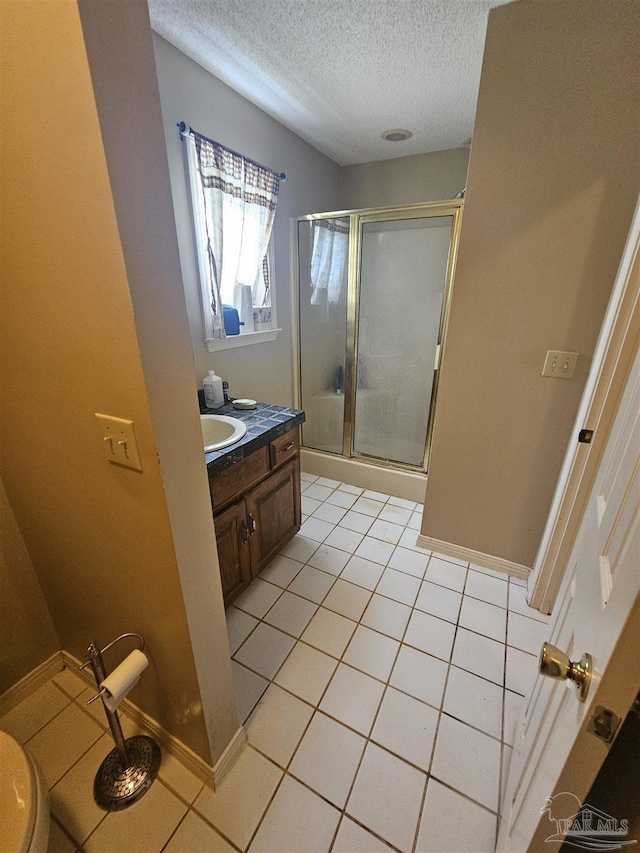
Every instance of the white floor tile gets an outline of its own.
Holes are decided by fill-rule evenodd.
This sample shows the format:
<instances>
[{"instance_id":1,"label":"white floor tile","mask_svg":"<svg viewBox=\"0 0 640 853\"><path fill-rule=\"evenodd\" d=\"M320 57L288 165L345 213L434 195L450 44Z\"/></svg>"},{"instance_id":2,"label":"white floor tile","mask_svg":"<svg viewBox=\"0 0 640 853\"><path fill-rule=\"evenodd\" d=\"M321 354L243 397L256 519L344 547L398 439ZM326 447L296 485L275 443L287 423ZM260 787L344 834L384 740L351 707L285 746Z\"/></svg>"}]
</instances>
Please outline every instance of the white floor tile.
<instances>
[{"instance_id":1,"label":"white floor tile","mask_svg":"<svg viewBox=\"0 0 640 853\"><path fill-rule=\"evenodd\" d=\"M431 771L431 775L493 811L497 811L498 805L501 744L489 736L443 714L440 721Z\"/></svg>"},{"instance_id":2,"label":"white floor tile","mask_svg":"<svg viewBox=\"0 0 640 853\"><path fill-rule=\"evenodd\" d=\"M96 694L96 686L92 688L87 687L76 699L76 703L80 705L103 729L108 730L108 725L102 703L97 701L87 705L88 700Z\"/></svg>"},{"instance_id":3,"label":"white floor tile","mask_svg":"<svg viewBox=\"0 0 640 853\"><path fill-rule=\"evenodd\" d=\"M462 599L462 594L436 584L425 581L421 586L415 605L417 609L455 624L458 618Z\"/></svg>"},{"instance_id":4,"label":"white floor tile","mask_svg":"<svg viewBox=\"0 0 640 853\"><path fill-rule=\"evenodd\" d=\"M385 542L366 535L355 552L356 556L384 565L388 562L394 550L394 546L390 543Z\"/></svg>"},{"instance_id":5,"label":"white floor tile","mask_svg":"<svg viewBox=\"0 0 640 853\"><path fill-rule=\"evenodd\" d=\"M309 473L303 471L300 475L300 480L304 483L310 484L314 482L318 479L317 475L313 475Z\"/></svg>"},{"instance_id":6,"label":"white floor tile","mask_svg":"<svg viewBox=\"0 0 640 853\"><path fill-rule=\"evenodd\" d=\"M402 640L407 625L411 614L411 608L398 602L374 593L361 620L362 624L397 640Z\"/></svg>"},{"instance_id":7,"label":"white floor tile","mask_svg":"<svg viewBox=\"0 0 640 853\"><path fill-rule=\"evenodd\" d=\"M529 695L538 674L538 658L534 656L512 647L507 647L505 685L508 689L525 696Z\"/></svg>"},{"instance_id":8,"label":"white floor tile","mask_svg":"<svg viewBox=\"0 0 640 853\"><path fill-rule=\"evenodd\" d=\"M316 712L289 769L292 774L339 808L344 807L366 743L364 738L320 712Z\"/></svg>"},{"instance_id":9,"label":"white floor tile","mask_svg":"<svg viewBox=\"0 0 640 853\"><path fill-rule=\"evenodd\" d=\"M477 572L479 572L491 577L502 581L508 583L510 576L505 572L494 570L481 566L469 562L469 568Z\"/></svg>"},{"instance_id":10,"label":"white floor tile","mask_svg":"<svg viewBox=\"0 0 640 853\"><path fill-rule=\"evenodd\" d=\"M145 853L150 850L161 850L187 812L187 806L172 793L161 783L157 781L134 807L118 812L110 812L82 846L85 853L112 853L116 850L120 853Z\"/></svg>"},{"instance_id":11,"label":"white floor tile","mask_svg":"<svg viewBox=\"0 0 640 853\"><path fill-rule=\"evenodd\" d=\"M416 849L416 853L494 853L496 838L496 816L457 793L445 787L434 779L429 779L427 792Z\"/></svg>"},{"instance_id":12,"label":"white floor tile","mask_svg":"<svg viewBox=\"0 0 640 853\"><path fill-rule=\"evenodd\" d=\"M376 518L384 506L385 503L362 496L356 500L352 507L354 511Z\"/></svg>"},{"instance_id":13,"label":"white floor tile","mask_svg":"<svg viewBox=\"0 0 640 853\"><path fill-rule=\"evenodd\" d=\"M333 611L320 607L302 635L301 639L310 645L336 658L340 658L347 646L357 626L355 622Z\"/></svg>"},{"instance_id":14,"label":"white floor tile","mask_svg":"<svg viewBox=\"0 0 640 853\"><path fill-rule=\"evenodd\" d=\"M346 509L331 504L323 503L313 512L313 517L330 523L334 525L338 524L345 514L346 513Z\"/></svg>"},{"instance_id":15,"label":"white floor tile","mask_svg":"<svg viewBox=\"0 0 640 853\"><path fill-rule=\"evenodd\" d=\"M231 655L234 654L256 626L259 620L247 613L232 606L226 609L226 623Z\"/></svg>"},{"instance_id":16,"label":"white floor tile","mask_svg":"<svg viewBox=\"0 0 640 853\"><path fill-rule=\"evenodd\" d=\"M417 541L418 531L406 527L405 530L400 539L398 545L403 547L429 556L431 552L422 548L417 545Z\"/></svg>"},{"instance_id":17,"label":"white floor tile","mask_svg":"<svg viewBox=\"0 0 640 853\"><path fill-rule=\"evenodd\" d=\"M313 568L309 566L305 566L288 587L289 591L320 604L335 581L335 577L323 571Z\"/></svg>"},{"instance_id":18,"label":"white floor tile","mask_svg":"<svg viewBox=\"0 0 640 853\"><path fill-rule=\"evenodd\" d=\"M245 850L263 815L283 775L282 771L271 762L250 747L246 747L227 776L224 782L216 792L206 787L194 803L194 808L226 837L241 849Z\"/></svg>"},{"instance_id":19,"label":"white floor tile","mask_svg":"<svg viewBox=\"0 0 640 853\"><path fill-rule=\"evenodd\" d=\"M449 671L443 706L444 712L501 740L502 730L503 688L478 676L456 667L452 666Z\"/></svg>"},{"instance_id":20,"label":"white floor tile","mask_svg":"<svg viewBox=\"0 0 640 853\"><path fill-rule=\"evenodd\" d=\"M281 554L274 558L268 566L260 573L259 578L283 588L287 587L303 567L303 563Z\"/></svg>"},{"instance_id":21,"label":"white floor tile","mask_svg":"<svg viewBox=\"0 0 640 853\"><path fill-rule=\"evenodd\" d=\"M414 576L422 580L426 571L430 553L426 552L421 553L401 546L397 546L394 551L388 563L389 567Z\"/></svg>"},{"instance_id":22,"label":"white floor tile","mask_svg":"<svg viewBox=\"0 0 640 853\"><path fill-rule=\"evenodd\" d=\"M434 551L433 554L434 557L440 560L460 566L464 568L470 567L468 561L448 555L444 554Z\"/></svg>"},{"instance_id":23,"label":"white floor tile","mask_svg":"<svg viewBox=\"0 0 640 853\"><path fill-rule=\"evenodd\" d=\"M426 774L411 767L407 763L370 743L367 747L352 793L347 804L347 813L365 825L401 851L409 853L412 849L426 782Z\"/></svg>"},{"instance_id":24,"label":"white floor tile","mask_svg":"<svg viewBox=\"0 0 640 853\"><path fill-rule=\"evenodd\" d=\"M475 570L471 568L468 573L465 589L465 594L503 608L507 608L507 599L508 585L505 581Z\"/></svg>"},{"instance_id":25,"label":"white floor tile","mask_svg":"<svg viewBox=\"0 0 640 853\"><path fill-rule=\"evenodd\" d=\"M341 483L337 490L342 491L358 496L362 494L364 490L359 487L344 483Z\"/></svg>"},{"instance_id":26,"label":"white floor tile","mask_svg":"<svg viewBox=\"0 0 640 853\"><path fill-rule=\"evenodd\" d=\"M340 490L335 490L326 501L329 504L338 506L349 510L357 500L357 495Z\"/></svg>"},{"instance_id":27,"label":"white floor tile","mask_svg":"<svg viewBox=\"0 0 640 853\"><path fill-rule=\"evenodd\" d=\"M337 526L326 539L326 544L330 545L350 554L354 552L360 544L364 538L362 534L343 527Z\"/></svg>"},{"instance_id":28,"label":"white floor tile","mask_svg":"<svg viewBox=\"0 0 640 853\"><path fill-rule=\"evenodd\" d=\"M246 720L262 694L266 689L269 683L266 679L252 672L232 659L231 663L234 689L234 692L239 719L241 725Z\"/></svg>"},{"instance_id":29,"label":"white floor tile","mask_svg":"<svg viewBox=\"0 0 640 853\"><path fill-rule=\"evenodd\" d=\"M317 610L318 605L286 590L264 617L264 621L270 625L296 637L299 637Z\"/></svg>"},{"instance_id":30,"label":"white floor tile","mask_svg":"<svg viewBox=\"0 0 640 853\"><path fill-rule=\"evenodd\" d=\"M388 501L388 505L399 507L413 511L416 509L416 502L391 496Z\"/></svg>"},{"instance_id":31,"label":"white floor tile","mask_svg":"<svg viewBox=\"0 0 640 853\"><path fill-rule=\"evenodd\" d=\"M418 610L414 610L411 617L404 639L405 643L431 655L442 659L448 662L451 656L456 628L453 624Z\"/></svg>"},{"instance_id":32,"label":"white floor tile","mask_svg":"<svg viewBox=\"0 0 640 853\"><path fill-rule=\"evenodd\" d=\"M372 517L353 511L348 511L339 523L338 527L343 527L362 534L365 535L368 531L373 523L374 519Z\"/></svg>"},{"instance_id":33,"label":"white floor tile","mask_svg":"<svg viewBox=\"0 0 640 853\"><path fill-rule=\"evenodd\" d=\"M247 589L242 592L234 602L234 606L243 611L248 613L260 620L273 605L282 592L281 588L256 577L251 583Z\"/></svg>"},{"instance_id":34,"label":"white floor tile","mask_svg":"<svg viewBox=\"0 0 640 853\"><path fill-rule=\"evenodd\" d=\"M78 844L72 842L62 830L53 818L50 818L49 825L49 836L47 849L46 853L75 853Z\"/></svg>"},{"instance_id":35,"label":"white floor tile","mask_svg":"<svg viewBox=\"0 0 640 853\"><path fill-rule=\"evenodd\" d=\"M400 690L437 708L441 706L447 672L447 664L436 658L406 646L402 645L389 682L393 686Z\"/></svg>"},{"instance_id":36,"label":"white floor tile","mask_svg":"<svg viewBox=\"0 0 640 853\"><path fill-rule=\"evenodd\" d=\"M248 742L281 766L286 767L300 741L313 714L313 708L292 695L275 684L271 684L258 703L246 725Z\"/></svg>"},{"instance_id":37,"label":"white floor tile","mask_svg":"<svg viewBox=\"0 0 640 853\"><path fill-rule=\"evenodd\" d=\"M68 695L72 698L76 698L88 685L81 677L81 676L66 666L63 670L56 674L53 678L54 683L64 691Z\"/></svg>"},{"instance_id":38,"label":"white floor tile","mask_svg":"<svg viewBox=\"0 0 640 853\"><path fill-rule=\"evenodd\" d=\"M381 520L379 516L369 530L368 535L382 541L397 545L401 536L404 531L404 526L388 521Z\"/></svg>"},{"instance_id":39,"label":"white floor tile","mask_svg":"<svg viewBox=\"0 0 640 853\"><path fill-rule=\"evenodd\" d=\"M458 627L456 634L452 659L452 663L459 667L488 679L502 686L504 682L505 654L505 644L479 635Z\"/></svg>"},{"instance_id":40,"label":"white floor tile","mask_svg":"<svg viewBox=\"0 0 640 853\"><path fill-rule=\"evenodd\" d=\"M466 567L443 559L432 555L429 562L424 579L431 582L441 585L459 592L463 592L467 571Z\"/></svg>"},{"instance_id":41,"label":"white floor tile","mask_svg":"<svg viewBox=\"0 0 640 853\"><path fill-rule=\"evenodd\" d=\"M70 704L70 699L50 681L44 684L12 710L0 719L0 730L5 731L21 743L24 743L49 722L64 708Z\"/></svg>"},{"instance_id":42,"label":"white floor tile","mask_svg":"<svg viewBox=\"0 0 640 853\"><path fill-rule=\"evenodd\" d=\"M308 495L303 494L301 498L301 505L302 513L309 516L317 509L323 505L322 501L306 496Z\"/></svg>"},{"instance_id":43,"label":"white floor tile","mask_svg":"<svg viewBox=\"0 0 640 853\"><path fill-rule=\"evenodd\" d=\"M522 696L509 690L505 690L504 701L504 731L503 738L506 744L513 746L517 727L521 718L525 705L525 698Z\"/></svg>"},{"instance_id":44,"label":"white floor tile","mask_svg":"<svg viewBox=\"0 0 640 853\"><path fill-rule=\"evenodd\" d=\"M527 588L527 580L513 576L509 576L509 584Z\"/></svg>"},{"instance_id":45,"label":"white floor tile","mask_svg":"<svg viewBox=\"0 0 640 853\"><path fill-rule=\"evenodd\" d=\"M323 603L323 607L329 609L357 622L360 620L371 598L371 591L339 578L329 592Z\"/></svg>"},{"instance_id":46,"label":"white floor tile","mask_svg":"<svg viewBox=\"0 0 640 853\"><path fill-rule=\"evenodd\" d=\"M298 642L275 678L275 682L292 693L315 706L319 701L337 666L337 660L303 643Z\"/></svg>"},{"instance_id":47,"label":"white floor tile","mask_svg":"<svg viewBox=\"0 0 640 853\"><path fill-rule=\"evenodd\" d=\"M319 707L324 712L366 736L369 734L384 690L383 684L367 675L341 663L335 673Z\"/></svg>"},{"instance_id":48,"label":"white floor tile","mask_svg":"<svg viewBox=\"0 0 640 853\"><path fill-rule=\"evenodd\" d=\"M420 588L421 580L417 578L394 569L386 568L376 588L376 593L400 602L408 606L413 606Z\"/></svg>"},{"instance_id":49,"label":"white floor tile","mask_svg":"<svg viewBox=\"0 0 640 853\"><path fill-rule=\"evenodd\" d=\"M332 849L332 853L389 853L393 849L371 834L345 815L342 820L334 845Z\"/></svg>"},{"instance_id":50,"label":"white floor tile","mask_svg":"<svg viewBox=\"0 0 640 853\"><path fill-rule=\"evenodd\" d=\"M507 644L530 654L539 655L544 641L548 638L549 630L547 624L539 621L522 616L516 613L510 612L508 619Z\"/></svg>"},{"instance_id":51,"label":"white floor tile","mask_svg":"<svg viewBox=\"0 0 640 853\"><path fill-rule=\"evenodd\" d=\"M316 484L328 487L334 489L341 485L340 481L324 477L320 477L316 480Z\"/></svg>"},{"instance_id":52,"label":"white floor tile","mask_svg":"<svg viewBox=\"0 0 640 853\"><path fill-rule=\"evenodd\" d=\"M280 787L249 849L250 853L283 853L288 850L297 853L328 853L341 813L288 775Z\"/></svg>"},{"instance_id":53,"label":"white floor tile","mask_svg":"<svg viewBox=\"0 0 640 853\"><path fill-rule=\"evenodd\" d=\"M400 645L397 641L359 624L343 657L344 662L382 681L387 681L394 663Z\"/></svg>"},{"instance_id":54,"label":"white floor tile","mask_svg":"<svg viewBox=\"0 0 640 853\"><path fill-rule=\"evenodd\" d=\"M531 607L527 604L525 587L510 583L508 586L509 590L509 596L508 607L510 611L545 623L549 623L550 617Z\"/></svg>"},{"instance_id":55,"label":"white floor tile","mask_svg":"<svg viewBox=\"0 0 640 853\"><path fill-rule=\"evenodd\" d=\"M262 622L254 631L239 650L234 657L235 660L268 679L272 679L295 644L294 638Z\"/></svg>"},{"instance_id":56,"label":"white floor tile","mask_svg":"<svg viewBox=\"0 0 640 853\"><path fill-rule=\"evenodd\" d=\"M387 504L381 511L378 517L381 520L395 523L404 527L407 524L411 517L412 511L407 509L390 504Z\"/></svg>"},{"instance_id":57,"label":"white floor tile","mask_svg":"<svg viewBox=\"0 0 640 853\"><path fill-rule=\"evenodd\" d=\"M282 549L281 554L299 562L305 564L318 547L318 542L306 538L298 532Z\"/></svg>"},{"instance_id":58,"label":"white floor tile","mask_svg":"<svg viewBox=\"0 0 640 853\"><path fill-rule=\"evenodd\" d=\"M169 788L187 802L192 803L203 788L203 782L191 772L173 755L165 750L163 753L159 776Z\"/></svg>"},{"instance_id":59,"label":"white floor tile","mask_svg":"<svg viewBox=\"0 0 640 853\"><path fill-rule=\"evenodd\" d=\"M350 558L350 554L325 542L318 549L308 562L308 565L334 575L338 576ZM341 541L339 536L332 538L337 538ZM336 533L340 532L337 528ZM345 531L347 534L351 531ZM359 536L359 534L354 535Z\"/></svg>"},{"instance_id":60,"label":"white floor tile","mask_svg":"<svg viewBox=\"0 0 640 853\"><path fill-rule=\"evenodd\" d=\"M333 489L329 487L318 485L316 480L316 482L306 487L303 491L303 495L320 501L324 501L333 493Z\"/></svg>"},{"instance_id":61,"label":"white floor tile","mask_svg":"<svg viewBox=\"0 0 640 853\"><path fill-rule=\"evenodd\" d=\"M301 526L300 530L300 534L306 538L319 542L323 542L334 529L334 525L331 523L312 516L307 519Z\"/></svg>"},{"instance_id":62,"label":"white floor tile","mask_svg":"<svg viewBox=\"0 0 640 853\"><path fill-rule=\"evenodd\" d=\"M363 494L363 498L378 501L384 503L388 500L390 496L388 494L376 491L370 490L365 490Z\"/></svg>"},{"instance_id":63,"label":"white floor tile","mask_svg":"<svg viewBox=\"0 0 640 853\"><path fill-rule=\"evenodd\" d=\"M504 802L506 791L513 750L511 746L503 745L502 758L502 771L501 782L500 805L500 810L501 814L505 814Z\"/></svg>"},{"instance_id":64,"label":"white floor tile","mask_svg":"<svg viewBox=\"0 0 640 853\"><path fill-rule=\"evenodd\" d=\"M390 687L385 693L371 736L372 740L404 759L428 772L439 714L435 709Z\"/></svg>"},{"instance_id":65,"label":"white floor tile","mask_svg":"<svg viewBox=\"0 0 640 853\"><path fill-rule=\"evenodd\" d=\"M230 845L213 829L195 813L190 810L164 849L162 853L203 853L234 853L235 848Z\"/></svg>"},{"instance_id":66,"label":"white floor tile","mask_svg":"<svg viewBox=\"0 0 640 853\"><path fill-rule=\"evenodd\" d=\"M74 704L69 704L61 712L27 742L27 749L35 758L42 770L48 787L51 788L96 741L104 735L104 730L88 715L83 712Z\"/></svg>"},{"instance_id":67,"label":"white floor tile","mask_svg":"<svg viewBox=\"0 0 640 853\"><path fill-rule=\"evenodd\" d=\"M500 642L505 642L506 634L506 610L476 599L470 598L465 595L463 601L459 619L460 626Z\"/></svg>"},{"instance_id":68,"label":"white floor tile","mask_svg":"<svg viewBox=\"0 0 640 853\"><path fill-rule=\"evenodd\" d=\"M408 523L407 522L407 527L416 531L419 532L421 528L422 522L422 512L414 511L412 515Z\"/></svg>"},{"instance_id":69,"label":"white floor tile","mask_svg":"<svg viewBox=\"0 0 640 853\"><path fill-rule=\"evenodd\" d=\"M373 591L384 571L384 566L357 555L351 558L344 569L341 574L341 579Z\"/></svg>"},{"instance_id":70,"label":"white floor tile","mask_svg":"<svg viewBox=\"0 0 640 853\"><path fill-rule=\"evenodd\" d=\"M96 773L106 755L113 749L114 743L110 735L104 734L59 781L50 792L50 804L52 813L80 846L105 817L105 812L96 805L93 796L93 784Z\"/></svg>"}]
</instances>

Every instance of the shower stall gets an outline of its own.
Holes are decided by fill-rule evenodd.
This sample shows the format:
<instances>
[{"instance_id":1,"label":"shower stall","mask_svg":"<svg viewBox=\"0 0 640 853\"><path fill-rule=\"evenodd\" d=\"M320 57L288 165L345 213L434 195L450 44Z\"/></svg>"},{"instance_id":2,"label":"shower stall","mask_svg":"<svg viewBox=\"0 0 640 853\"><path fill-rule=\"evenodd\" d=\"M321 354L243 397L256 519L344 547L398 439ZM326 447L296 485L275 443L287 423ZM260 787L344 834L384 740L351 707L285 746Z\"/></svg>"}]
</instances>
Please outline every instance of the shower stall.
<instances>
[{"instance_id":1,"label":"shower stall","mask_svg":"<svg viewBox=\"0 0 640 853\"><path fill-rule=\"evenodd\" d=\"M412 206L306 215L297 220L299 388L299 403L306 413L302 445L312 455L317 473L336 472L337 458L423 476L427 470L441 355L444 344L463 200L452 200Z\"/></svg>"}]
</instances>

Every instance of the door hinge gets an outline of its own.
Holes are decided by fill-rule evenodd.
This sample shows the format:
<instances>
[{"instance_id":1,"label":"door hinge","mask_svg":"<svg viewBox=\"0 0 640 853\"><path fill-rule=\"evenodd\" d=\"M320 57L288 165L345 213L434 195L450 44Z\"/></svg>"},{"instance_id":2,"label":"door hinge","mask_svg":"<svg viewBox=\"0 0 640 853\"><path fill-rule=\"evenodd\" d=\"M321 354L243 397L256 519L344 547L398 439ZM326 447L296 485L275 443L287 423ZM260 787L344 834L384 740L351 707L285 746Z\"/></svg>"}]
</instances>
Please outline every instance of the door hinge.
<instances>
[{"instance_id":1,"label":"door hinge","mask_svg":"<svg viewBox=\"0 0 640 853\"><path fill-rule=\"evenodd\" d=\"M587 728L589 732L602 740L606 743L611 743L621 723L621 718L611 711L603 706L597 706L593 713Z\"/></svg>"},{"instance_id":2,"label":"door hinge","mask_svg":"<svg viewBox=\"0 0 640 853\"><path fill-rule=\"evenodd\" d=\"M579 433L578 440L581 443L590 444L592 440L594 434L593 430L586 429L582 429Z\"/></svg>"}]
</instances>

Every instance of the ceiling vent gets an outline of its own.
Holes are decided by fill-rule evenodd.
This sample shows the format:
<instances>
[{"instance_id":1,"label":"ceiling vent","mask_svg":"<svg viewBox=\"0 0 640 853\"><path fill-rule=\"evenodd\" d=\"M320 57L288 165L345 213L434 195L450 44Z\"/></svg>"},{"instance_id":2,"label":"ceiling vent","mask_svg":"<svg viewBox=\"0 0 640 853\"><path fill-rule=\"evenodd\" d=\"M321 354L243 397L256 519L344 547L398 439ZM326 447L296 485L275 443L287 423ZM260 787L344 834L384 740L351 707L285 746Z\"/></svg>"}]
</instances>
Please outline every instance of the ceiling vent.
<instances>
[{"instance_id":1,"label":"ceiling vent","mask_svg":"<svg viewBox=\"0 0 640 853\"><path fill-rule=\"evenodd\" d=\"M406 129L395 128L395 129L387 130L381 134L382 138L387 141L393 142L397 142L404 141L408 139L412 136L412 132Z\"/></svg>"}]
</instances>

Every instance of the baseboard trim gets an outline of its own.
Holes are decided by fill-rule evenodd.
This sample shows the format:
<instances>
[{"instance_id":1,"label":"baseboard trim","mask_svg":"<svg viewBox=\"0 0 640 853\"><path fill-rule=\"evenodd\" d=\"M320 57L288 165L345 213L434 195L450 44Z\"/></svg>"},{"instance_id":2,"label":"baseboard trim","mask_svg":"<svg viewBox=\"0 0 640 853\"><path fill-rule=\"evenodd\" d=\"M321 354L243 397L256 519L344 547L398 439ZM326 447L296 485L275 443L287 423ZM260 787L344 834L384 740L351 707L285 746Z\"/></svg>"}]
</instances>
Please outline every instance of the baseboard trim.
<instances>
[{"instance_id":1,"label":"baseboard trim","mask_svg":"<svg viewBox=\"0 0 640 853\"><path fill-rule=\"evenodd\" d=\"M124 699L117 711L128 717L138 726L143 733L155 739L162 749L174 756L198 778L211 787L216 787L215 769L183 743L165 729L154 719L129 700ZM61 654L65 665L85 681L93 688L97 689L92 675L88 669L80 670L81 662L64 649Z\"/></svg>"},{"instance_id":2,"label":"baseboard trim","mask_svg":"<svg viewBox=\"0 0 640 853\"><path fill-rule=\"evenodd\" d=\"M419 534L416 543L419 547L469 562L479 566L510 575L520 579L527 580L531 572L530 568L507 560L468 548Z\"/></svg>"},{"instance_id":3,"label":"baseboard trim","mask_svg":"<svg viewBox=\"0 0 640 853\"><path fill-rule=\"evenodd\" d=\"M232 739L216 763L213 769L213 784L214 790L218 790L220 786L230 771L243 750L247 740L246 733L244 727L240 726L236 731Z\"/></svg>"},{"instance_id":4,"label":"baseboard trim","mask_svg":"<svg viewBox=\"0 0 640 853\"><path fill-rule=\"evenodd\" d=\"M64 668L63 652L57 651L7 690L0 697L0 717L5 715L13 709Z\"/></svg>"}]
</instances>

